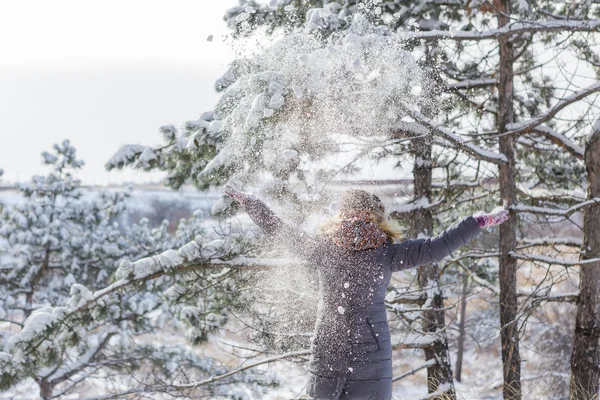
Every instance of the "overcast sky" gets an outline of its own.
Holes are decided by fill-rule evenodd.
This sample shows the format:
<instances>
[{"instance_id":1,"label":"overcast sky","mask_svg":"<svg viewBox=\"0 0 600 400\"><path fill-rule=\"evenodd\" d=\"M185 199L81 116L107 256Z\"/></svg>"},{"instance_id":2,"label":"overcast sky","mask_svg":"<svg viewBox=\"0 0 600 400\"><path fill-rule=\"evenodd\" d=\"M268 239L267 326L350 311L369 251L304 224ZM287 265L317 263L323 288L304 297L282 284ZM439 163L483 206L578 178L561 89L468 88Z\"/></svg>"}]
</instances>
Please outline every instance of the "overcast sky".
<instances>
[{"instance_id":1,"label":"overcast sky","mask_svg":"<svg viewBox=\"0 0 600 400\"><path fill-rule=\"evenodd\" d=\"M147 182L153 175L138 171L106 172L102 166L122 144L137 143L150 145L160 143L159 126L171 123L177 126L212 108L217 98L213 88L215 79L224 73L235 52L223 41L227 28L222 18L226 9L236 4L236 0L179 0L173 1L131 0L124 1L108 0L23 0L0 2L0 166L5 172L2 184L28 179L32 174L43 173L40 153L63 139L69 138L87 164L79 175L87 184L103 184L134 180ZM206 41L209 35L215 36L212 42Z\"/></svg>"}]
</instances>

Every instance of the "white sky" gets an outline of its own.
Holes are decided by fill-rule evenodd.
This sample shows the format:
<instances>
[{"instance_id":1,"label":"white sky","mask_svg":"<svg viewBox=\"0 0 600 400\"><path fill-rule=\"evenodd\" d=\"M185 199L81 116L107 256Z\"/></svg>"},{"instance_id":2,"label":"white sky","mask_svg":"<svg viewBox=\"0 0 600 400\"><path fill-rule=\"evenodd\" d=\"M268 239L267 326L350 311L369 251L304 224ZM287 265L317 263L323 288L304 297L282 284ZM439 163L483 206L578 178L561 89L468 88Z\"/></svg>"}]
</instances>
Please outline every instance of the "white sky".
<instances>
[{"instance_id":1,"label":"white sky","mask_svg":"<svg viewBox=\"0 0 600 400\"><path fill-rule=\"evenodd\" d=\"M27 179L32 175L45 172L39 154L64 138L69 138L87 164L79 175L87 184L104 184L113 182L150 180L154 175L138 171L106 172L102 166L120 146L127 143L156 144L161 142L157 127L171 122L177 126L211 109L217 98L213 87L215 79L224 73L235 52L223 40L228 31L222 17L226 9L238 3L234 0L175 0L171 1L133 0L122 1L110 0L24 0L16 1L0 0L0 168L6 170L1 185ZM212 43L206 40L209 35L215 35Z\"/></svg>"}]
</instances>

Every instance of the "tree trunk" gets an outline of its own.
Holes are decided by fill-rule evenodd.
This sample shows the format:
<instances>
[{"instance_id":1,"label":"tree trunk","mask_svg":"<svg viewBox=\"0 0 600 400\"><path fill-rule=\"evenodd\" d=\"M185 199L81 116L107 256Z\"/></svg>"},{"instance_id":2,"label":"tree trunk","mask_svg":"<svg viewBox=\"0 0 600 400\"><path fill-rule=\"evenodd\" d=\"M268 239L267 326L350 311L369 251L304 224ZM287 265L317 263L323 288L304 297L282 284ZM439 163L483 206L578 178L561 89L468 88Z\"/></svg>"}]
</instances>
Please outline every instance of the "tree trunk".
<instances>
[{"instance_id":1,"label":"tree trunk","mask_svg":"<svg viewBox=\"0 0 600 400\"><path fill-rule=\"evenodd\" d=\"M436 360L437 363L427 368L427 384L429 393L437 391L440 385L450 384L450 388L446 391L444 399L455 399L453 383L453 376L449 356L448 344L445 332L445 313L441 310L444 306L442 293L439 283L439 269L437 264L422 266L418 268L418 281L420 288L429 290L429 296L434 296L431 300L431 307L439 310L435 311L426 311L422 313L422 328L424 332L435 332L441 337L441 341L436 341L432 346L425 349L426 360ZM416 200L423 198L431 201L432 159L432 147L427 138L412 141L412 151L415 156L415 160L413 172L414 178L414 196ZM416 210L413 217L413 231L415 235L422 233L428 236L433 236L433 218L430 210Z\"/></svg>"},{"instance_id":2,"label":"tree trunk","mask_svg":"<svg viewBox=\"0 0 600 400\"><path fill-rule=\"evenodd\" d=\"M580 266L580 288L571 363L570 400L587 400L598 399L600 374L600 262ZM586 208L584 216L584 237L582 249L580 256L581 260L600 258L600 236L597 231L600 224L600 204L596 203ZM588 193L588 199L600 198L600 125L592 134L586 146L585 153L585 161L587 173Z\"/></svg>"},{"instance_id":3,"label":"tree trunk","mask_svg":"<svg viewBox=\"0 0 600 400\"><path fill-rule=\"evenodd\" d=\"M40 398L44 400L48 400L52 398L53 386L48 383L50 382L43 380L39 381L38 382L40 390Z\"/></svg>"},{"instance_id":4,"label":"tree trunk","mask_svg":"<svg viewBox=\"0 0 600 400\"><path fill-rule=\"evenodd\" d=\"M456 380L460 383L462 380L462 364L464 349L465 333L466 311L467 298L468 292L469 276L465 273L463 278L462 293L460 305L459 330L458 345L456 365L455 370Z\"/></svg>"},{"instance_id":5,"label":"tree trunk","mask_svg":"<svg viewBox=\"0 0 600 400\"><path fill-rule=\"evenodd\" d=\"M507 221L500 226L499 250L500 316L503 371L503 395L505 400L521 400L519 337L517 316L516 259L509 254L516 250L516 237L517 219L515 213L511 212ZM513 96L513 51L509 36L500 36L499 41L500 60L498 75L498 118L497 122L499 135L507 131L506 126L514 121ZM499 169L499 180L501 196L512 204L516 203L515 164L515 135L500 136L499 143L500 152L506 156L508 163L501 165ZM499 28L508 24L511 10L509 0L496 0L495 3Z\"/></svg>"}]
</instances>

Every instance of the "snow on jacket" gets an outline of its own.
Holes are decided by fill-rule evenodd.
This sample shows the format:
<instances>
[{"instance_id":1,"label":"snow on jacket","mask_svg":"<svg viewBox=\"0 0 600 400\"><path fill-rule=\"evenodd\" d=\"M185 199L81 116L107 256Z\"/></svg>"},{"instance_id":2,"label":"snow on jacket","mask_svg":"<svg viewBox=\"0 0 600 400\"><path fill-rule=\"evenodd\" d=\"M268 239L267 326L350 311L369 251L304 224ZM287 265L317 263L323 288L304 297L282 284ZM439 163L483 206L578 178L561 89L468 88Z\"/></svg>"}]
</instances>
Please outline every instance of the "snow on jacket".
<instances>
[{"instance_id":1,"label":"snow on jacket","mask_svg":"<svg viewBox=\"0 0 600 400\"><path fill-rule=\"evenodd\" d=\"M347 246L340 246L325 237L313 237L284 224L261 200L253 199L245 203L245 208L251 218L266 234L280 242L317 268L319 276L320 302L309 364L310 376L307 393L315 399L391 399L392 383L392 349L384 299L391 275L394 272L440 261L476 236L481 229L474 217L468 217L433 238L409 240L398 243L387 241L378 247L357 251L349 250Z\"/></svg>"}]
</instances>

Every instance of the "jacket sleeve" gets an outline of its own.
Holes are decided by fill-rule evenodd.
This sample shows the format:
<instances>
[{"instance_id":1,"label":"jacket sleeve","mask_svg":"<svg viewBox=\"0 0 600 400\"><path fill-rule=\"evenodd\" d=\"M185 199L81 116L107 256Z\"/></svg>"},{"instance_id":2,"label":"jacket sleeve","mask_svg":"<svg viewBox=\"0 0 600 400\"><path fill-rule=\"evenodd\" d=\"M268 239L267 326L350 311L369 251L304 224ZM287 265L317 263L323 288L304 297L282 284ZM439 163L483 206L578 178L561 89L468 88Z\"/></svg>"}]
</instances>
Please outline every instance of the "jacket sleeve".
<instances>
[{"instance_id":1,"label":"jacket sleeve","mask_svg":"<svg viewBox=\"0 0 600 400\"><path fill-rule=\"evenodd\" d=\"M397 244L392 244L393 252L391 266L392 272L434 263L440 261L458 248L470 242L482 230L475 219L471 216L464 219L458 223L448 228L440 234L432 238L408 240Z\"/></svg>"},{"instance_id":2,"label":"jacket sleeve","mask_svg":"<svg viewBox=\"0 0 600 400\"><path fill-rule=\"evenodd\" d=\"M262 230L269 237L282 244L297 255L303 258L309 258L317 249L319 244L318 240L302 231L289 226L282 221L265 203L258 199L248 199L244 205L246 211L250 217Z\"/></svg>"}]
</instances>

